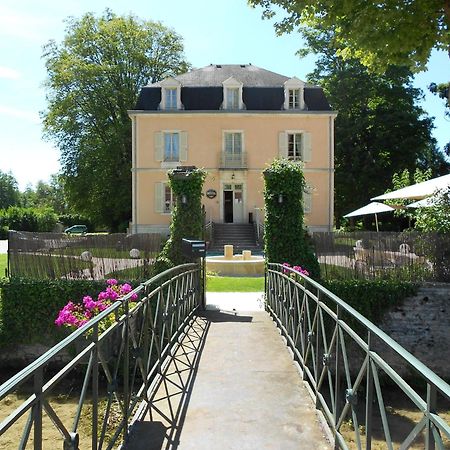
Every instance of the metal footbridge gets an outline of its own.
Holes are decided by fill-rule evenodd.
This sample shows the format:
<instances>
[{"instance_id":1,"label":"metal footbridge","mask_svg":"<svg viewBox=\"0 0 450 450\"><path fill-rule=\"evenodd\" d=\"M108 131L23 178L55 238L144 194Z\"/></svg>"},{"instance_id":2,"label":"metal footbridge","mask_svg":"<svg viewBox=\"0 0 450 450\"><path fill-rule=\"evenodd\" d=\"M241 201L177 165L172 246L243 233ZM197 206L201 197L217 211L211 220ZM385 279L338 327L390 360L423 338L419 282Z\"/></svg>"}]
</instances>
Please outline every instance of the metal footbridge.
<instances>
[{"instance_id":1,"label":"metal footbridge","mask_svg":"<svg viewBox=\"0 0 450 450\"><path fill-rule=\"evenodd\" d=\"M0 404L6 405L8 397L20 391L21 403L10 411L3 405L0 411L0 449L20 448L79 450L120 448L133 450L174 449L367 449L450 449L450 424L440 407L450 403L450 386L373 324L340 299L314 281L278 264L269 264L266 274L264 310L248 312L206 308L201 266L188 263L167 271L144 283L59 343L29 366L0 386ZM393 395L403 397L414 413L399 432L397 414L387 400ZM414 383L409 382L393 369L388 354L409 369ZM60 405L63 392L73 412L63 414ZM114 318L110 327L104 331L100 324L108 315ZM138 293L138 301L129 305L128 298Z\"/></svg>"}]
</instances>

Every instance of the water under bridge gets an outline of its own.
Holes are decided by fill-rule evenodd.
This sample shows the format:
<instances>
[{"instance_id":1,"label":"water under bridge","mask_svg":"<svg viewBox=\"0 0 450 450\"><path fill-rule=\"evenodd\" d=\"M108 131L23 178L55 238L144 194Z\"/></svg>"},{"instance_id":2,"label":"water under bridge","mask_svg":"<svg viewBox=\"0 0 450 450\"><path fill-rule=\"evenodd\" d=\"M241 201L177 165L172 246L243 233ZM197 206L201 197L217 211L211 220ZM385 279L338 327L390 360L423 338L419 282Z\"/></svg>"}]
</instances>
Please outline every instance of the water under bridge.
<instances>
[{"instance_id":1,"label":"water under bridge","mask_svg":"<svg viewBox=\"0 0 450 450\"><path fill-rule=\"evenodd\" d=\"M0 411L0 448L127 449L306 449L450 449L450 427L448 419L450 386L373 324L340 299L309 278L276 264L270 264L266 274L265 293L247 303L249 296L230 294L221 299L204 293L201 266L188 264L165 272L143 284L62 341L29 366L0 386L0 401L17 392L22 392L23 401L11 411ZM412 375L406 379L392 368L392 358L406 367ZM68 394L63 398L74 406L71 414L61 414L61 392ZM406 403L411 414L402 423L399 411ZM101 324L107 316L115 318L105 331ZM133 293L139 294L137 302L127 302ZM442 405L447 409L447 415L441 413Z\"/></svg>"}]
</instances>

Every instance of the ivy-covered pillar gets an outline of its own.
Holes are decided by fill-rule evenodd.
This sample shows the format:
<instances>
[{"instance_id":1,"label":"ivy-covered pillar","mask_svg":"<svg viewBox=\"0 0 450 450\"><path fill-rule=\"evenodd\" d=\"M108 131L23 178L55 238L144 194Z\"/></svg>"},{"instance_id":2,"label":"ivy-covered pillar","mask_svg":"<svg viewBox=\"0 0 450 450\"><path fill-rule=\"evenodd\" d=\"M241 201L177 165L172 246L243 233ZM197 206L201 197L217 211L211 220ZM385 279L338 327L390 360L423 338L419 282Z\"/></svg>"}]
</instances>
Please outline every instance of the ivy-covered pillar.
<instances>
[{"instance_id":1,"label":"ivy-covered pillar","mask_svg":"<svg viewBox=\"0 0 450 450\"><path fill-rule=\"evenodd\" d=\"M170 261L171 265L178 265L189 261L182 253L182 238L201 239L203 224L203 216L201 203L202 189L206 174L205 170L192 167L187 167L172 170L168 172L169 182L173 195L176 200L172 214L172 221L170 227L170 235L158 260L165 259Z\"/></svg>"},{"instance_id":2,"label":"ivy-covered pillar","mask_svg":"<svg viewBox=\"0 0 450 450\"><path fill-rule=\"evenodd\" d=\"M320 270L318 262L308 241L307 233L304 224L304 214L302 201L305 182L302 167L297 163L284 159L276 159L263 173L265 183L264 190L265 209L264 236L264 242L266 261L273 263L288 263L292 265L298 265L307 270L312 277L320 278Z\"/></svg>"}]
</instances>

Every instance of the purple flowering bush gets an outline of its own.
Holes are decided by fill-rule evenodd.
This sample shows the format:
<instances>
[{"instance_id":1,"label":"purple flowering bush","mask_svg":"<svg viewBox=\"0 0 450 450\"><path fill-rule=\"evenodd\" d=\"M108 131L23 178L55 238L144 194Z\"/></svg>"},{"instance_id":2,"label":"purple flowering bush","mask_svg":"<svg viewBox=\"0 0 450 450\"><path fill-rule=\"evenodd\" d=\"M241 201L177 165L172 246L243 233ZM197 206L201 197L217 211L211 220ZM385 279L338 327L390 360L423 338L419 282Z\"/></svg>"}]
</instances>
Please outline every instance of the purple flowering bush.
<instances>
[{"instance_id":1,"label":"purple flowering bush","mask_svg":"<svg viewBox=\"0 0 450 450\"><path fill-rule=\"evenodd\" d=\"M70 301L60 310L54 323L59 327L63 326L71 329L72 331L83 326L91 319L106 309L117 300L132 291L132 287L129 283L120 284L114 279L108 279L106 283L107 285L106 289L98 294L96 301L90 296L85 296L81 304ZM104 331L113 323L114 317L107 316L102 322L99 327L99 331ZM130 307L134 306L134 301L137 300L137 294L133 294L130 299L129 303Z\"/></svg>"},{"instance_id":2,"label":"purple flowering bush","mask_svg":"<svg viewBox=\"0 0 450 450\"><path fill-rule=\"evenodd\" d=\"M295 277L296 275L295 273L289 270L286 269L288 268L290 268L306 276L308 276L310 275L308 271L300 266L299 265L291 266L291 265L287 263L283 263L282 265L285 269L283 269L283 273L288 274L292 277Z\"/></svg>"}]
</instances>

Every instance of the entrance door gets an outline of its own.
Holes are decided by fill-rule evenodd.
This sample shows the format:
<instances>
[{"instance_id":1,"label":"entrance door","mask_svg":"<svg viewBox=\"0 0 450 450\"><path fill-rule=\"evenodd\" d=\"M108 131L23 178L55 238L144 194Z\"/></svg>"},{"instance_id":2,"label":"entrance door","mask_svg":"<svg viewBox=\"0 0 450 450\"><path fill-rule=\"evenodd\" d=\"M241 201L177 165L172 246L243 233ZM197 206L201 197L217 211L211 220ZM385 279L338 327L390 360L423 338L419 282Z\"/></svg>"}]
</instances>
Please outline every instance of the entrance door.
<instances>
[{"instance_id":1,"label":"entrance door","mask_svg":"<svg viewBox=\"0 0 450 450\"><path fill-rule=\"evenodd\" d=\"M231 190L225 190L223 191L224 195L224 222L227 223L233 223L233 191Z\"/></svg>"},{"instance_id":2,"label":"entrance door","mask_svg":"<svg viewBox=\"0 0 450 450\"><path fill-rule=\"evenodd\" d=\"M242 184L235 184L233 194L234 194L233 199L233 222L236 223L243 223L244 221L243 206L243 188Z\"/></svg>"}]
</instances>

